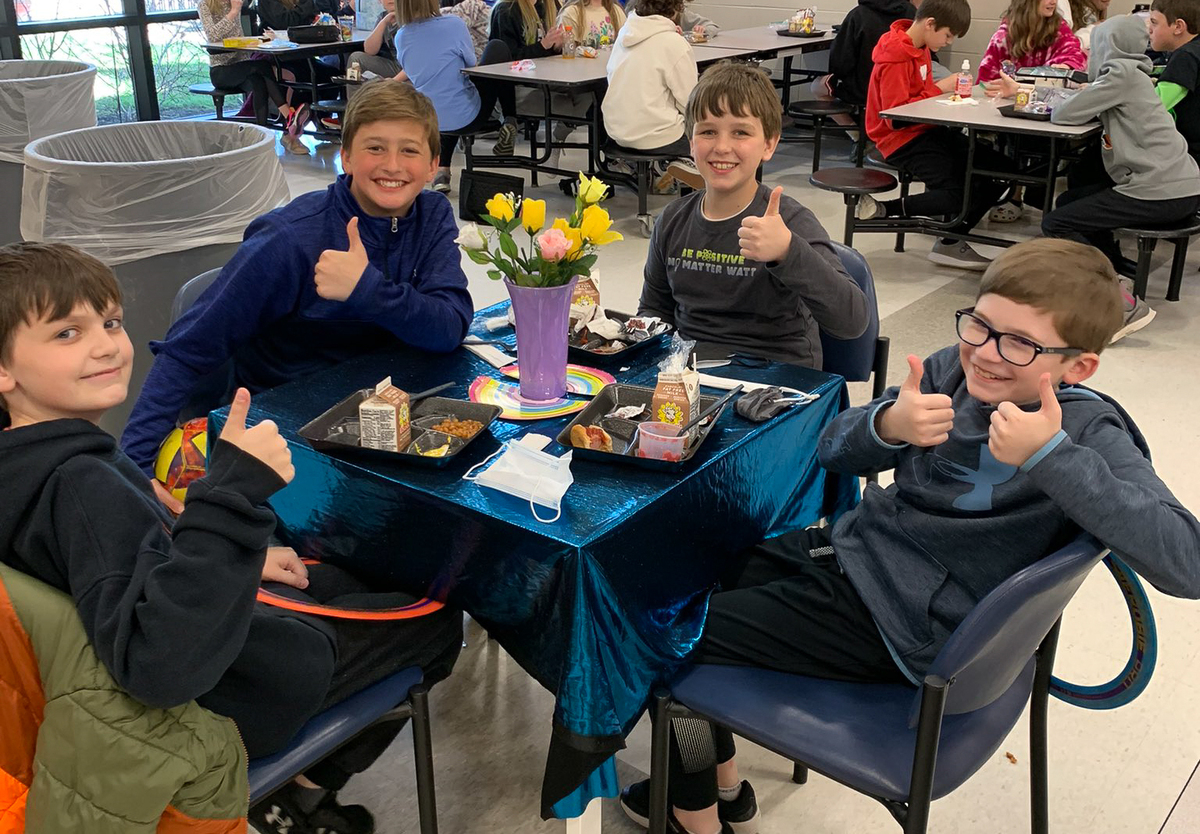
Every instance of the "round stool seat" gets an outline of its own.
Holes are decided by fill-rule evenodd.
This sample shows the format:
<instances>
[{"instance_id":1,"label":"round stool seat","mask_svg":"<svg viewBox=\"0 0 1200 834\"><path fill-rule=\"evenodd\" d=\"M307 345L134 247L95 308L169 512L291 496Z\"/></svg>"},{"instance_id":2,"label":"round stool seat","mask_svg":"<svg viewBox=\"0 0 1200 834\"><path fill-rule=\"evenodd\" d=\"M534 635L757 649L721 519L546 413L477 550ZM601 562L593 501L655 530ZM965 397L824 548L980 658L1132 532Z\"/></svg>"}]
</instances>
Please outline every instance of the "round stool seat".
<instances>
[{"instance_id":1,"label":"round stool seat","mask_svg":"<svg viewBox=\"0 0 1200 834\"><path fill-rule=\"evenodd\" d=\"M876 146L865 154L865 162L878 168L885 168L891 170L897 170L896 166L887 162Z\"/></svg>"},{"instance_id":2,"label":"round stool seat","mask_svg":"<svg viewBox=\"0 0 1200 834\"><path fill-rule=\"evenodd\" d=\"M871 169L851 167L823 168L813 173L809 179L810 183L819 188L844 194L859 195L887 192L899 186L896 177L889 173Z\"/></svg>"},{"instance_id":3,"label":"round stool seat","mask_svg":"<svg viewBox=\"0 0 1200 834\"><path fill-rule=\"evenodd\" d=\"M642 161L651 162L676 159L679 154L669 154L655 153L624 147L611 140L607 140L602 149L605 155L629 162L635 162Z\"/></svg>"},{"instance_id":4,"label":"round stool seat","mask_svg":"<svg viewBox=\"0 0 1200 834\"><path fill-rule=\"evenodd\" d=\"M1193 236L1200 233L1200 217L1192 217L1168 226L1153 228L1144 228L1126 227L1116 230L1138 237L1162 239L1169 239Z\"/></svg>"},{"instance_id":5,"label":"round stool seat","mask_svg":"<svg viewBox=\"0 0 1200 834\"><path fill-rule=\"evenodd\" d=\"M857 109L853 106L836 100L806 100L789 104L789 113L796 115L819 116L829 116L841 114L853 115Z\"/></svg>"},{"instance_id":6,"label":"round stool seat","mask_svg":"<svg viewBox=\"0 0 1200 834\"><path fill-rule=\"evenodd\" d=\"M499 122L495 120L490 120L473 129L462 128L454 130L442 130L441 133L458 137L469 136L475 136L492 132L498 130L501 126Z\"/></svg>"}]
</instances>

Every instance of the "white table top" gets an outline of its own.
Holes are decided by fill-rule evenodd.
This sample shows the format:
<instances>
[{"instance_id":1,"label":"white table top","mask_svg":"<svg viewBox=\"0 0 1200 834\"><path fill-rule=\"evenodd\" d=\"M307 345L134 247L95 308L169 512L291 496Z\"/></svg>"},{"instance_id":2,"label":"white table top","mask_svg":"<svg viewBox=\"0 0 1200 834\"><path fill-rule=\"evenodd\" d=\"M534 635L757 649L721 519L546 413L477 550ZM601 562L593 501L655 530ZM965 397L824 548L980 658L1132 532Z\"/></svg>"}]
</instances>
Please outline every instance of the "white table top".
<instances>
[{"instance_id":1,"label":"white table top","mask_svg":"<svg viewBox=\"0 0 1200 834\"><path fill-rule=\"evenodd\" d=\"M801 38L778 35L775 30L777 24L721 31L706 44L697 45L698 48L706 46L721 48L733 47L749 49L758 54L777 54L789 52L809 52L829 49L835 37L831 25L818 23L817 28L826 30L824 35L811 38Z\"/></svg>"},{"instance_id":2,"label":"white table top","mask_svg":"<svg viewBox=\"0 0 1200 834\"><path fill-rule=\"evenodd\" d=\"M470 76L504 79L527 84L565 87L591 85L607 80L606 66L611 50L600 50L596 58L583 58L565 59L558 55L535 59L533 69L526 71L513 70L508 62L468 68L462 71ZM701 45L693 46L693 55L697 63L704 64L728 58L734 58L754 54L756 50L745 48Z\"/></svg>"},{"instance_id":3,"label":"white table top","mask_svg":"<svg viewBox=\"0 0 1200 834\"><path fill-rule=\"evenodd\" d=\"M1078 126L1057 125L1047 121L1038 121L1006 116L998 112L998 106L1013 103L1011 99L1000 100L988 98L977 88L974 94L975 104L946 104L951 94L941 96L907 104L881 112L881 117L907 122L965 127L1007 133L1015 133L1062 137L1084 137L1100 130L1102 125L1097 121Z\"/></svg>"}]
</instances>

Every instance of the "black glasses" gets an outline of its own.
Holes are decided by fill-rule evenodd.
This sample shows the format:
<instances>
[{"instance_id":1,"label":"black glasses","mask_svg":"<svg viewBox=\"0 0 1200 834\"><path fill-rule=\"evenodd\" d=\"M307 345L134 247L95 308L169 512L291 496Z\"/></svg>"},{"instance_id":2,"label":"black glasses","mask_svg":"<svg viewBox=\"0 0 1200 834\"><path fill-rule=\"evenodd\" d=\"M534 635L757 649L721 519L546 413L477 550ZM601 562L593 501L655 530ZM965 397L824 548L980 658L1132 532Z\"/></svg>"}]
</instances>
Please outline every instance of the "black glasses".
<instances>
[{"instance_id":1,"label":"black glasses","mask_svg":"<svg viewBox=\"0 0 1200 834\"><path fill-rule=\"evenodd\" d=\"M957 335L964 343L978 347L982 346L992 339L996 341L999 354L1006 362L1018 366L1028 366L1041 354L1075 356L1083 353L1083 349L1066 347L1054 348L1044 347L1022 336L998 331L974 314L974 308L966 308L955 312Z\"/></svg>"}]
</instances>

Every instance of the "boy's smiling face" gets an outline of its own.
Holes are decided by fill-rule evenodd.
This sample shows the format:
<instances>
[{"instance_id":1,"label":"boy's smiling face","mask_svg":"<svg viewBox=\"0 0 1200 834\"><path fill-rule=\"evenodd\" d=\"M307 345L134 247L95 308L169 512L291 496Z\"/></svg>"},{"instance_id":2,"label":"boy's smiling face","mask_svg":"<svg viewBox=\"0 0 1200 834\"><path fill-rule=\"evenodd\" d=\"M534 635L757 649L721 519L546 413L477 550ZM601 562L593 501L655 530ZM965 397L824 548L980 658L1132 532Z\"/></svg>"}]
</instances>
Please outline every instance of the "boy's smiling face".
<instances>
[{"instance_id":1,"label":"boy's smiling face","mask_svg":"<svg viewBox=\"0 0 1200 834\"><path fill-rule=\"evenodd\" d=\"M359 128L352 139L352 147L342 147L343 170L352 177L350 189L362 209L369 215L379 217L406 216L420 192L436 173L438 161L432 156L424 125L412 120L383 120L368 123Z\"/></svg>"},{"instance_id":2,"label":"boy's smiling face","mask_svg":"<svg viewBox=\"0 0 1200 834\"><path fill-rule=\"evenodd\" d=\"M7 357L0 360L0 391L14 426L67 418L80 418L96 423L105 411L123 402L127 396L134 347L123 327L121 308L115 304L101 312L85 303L78 305L64 318L22 324L15 330Z\"/></svg>"},{"instance_id":3,"label":"boy's smiling face","mask_svg":"<svg viewBox=\"0 0 1200 834\"><path fill-rule=\"evenodd\" d=\"M1006 401L1019 405L1040 401L1039 386L1041 375L1049 372L1053 386L1063 382L1074 384L1084 381L1096 371L1099 358L1097 354L1086 352L1076 356L1038 354L1029 365L1019 366L1007 361L1000 355L997 341L990 337L983 345L975 346L959 341L960 361L965 374L968 391L976 400L993 405ZM977 299L973 314L998 332L1015 334L1038 346L1049 348L1072 347L1064 344L1049 313L995 294L986 294Z\"/></svg>"},{"instance_id":4,"label":"boy's smiling face","mask_svg":"<svg viewBox=\"0 0 1200 834\"><path fill-rule=\"evenodd\" d=\"M760 120L751 114L740 116L731 112L726 102L722 102L723 115L717 117L707 112L694 125L691 140L692 157L705 182L707 191L731 196L742 191L751 196L757 189L756 171L761 163L771 159L780 137L766 137Z\"/></svg>"}]
</instances>

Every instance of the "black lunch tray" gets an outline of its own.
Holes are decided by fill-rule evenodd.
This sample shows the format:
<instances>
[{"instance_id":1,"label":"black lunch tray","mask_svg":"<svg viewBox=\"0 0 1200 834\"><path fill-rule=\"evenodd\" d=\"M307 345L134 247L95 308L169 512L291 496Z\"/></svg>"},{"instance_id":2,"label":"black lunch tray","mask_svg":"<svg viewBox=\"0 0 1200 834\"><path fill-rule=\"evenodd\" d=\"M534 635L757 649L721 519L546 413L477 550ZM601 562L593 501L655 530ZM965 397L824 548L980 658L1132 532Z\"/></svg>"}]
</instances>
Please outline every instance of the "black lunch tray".
<instances>
[{"instance_id":1,"label":"black lunch tray","mask_svg":"<svg viewBox=\"0 0 1200 834\"><path fill-rule=\"evenodd\" d=\"M814 38L821 37L827 34L827 30L821 29L815 29L811 32L806 33L800 32L791 32L788 28L775 29L776 34L784 37L805 38Z\"/></svg>"},{"instance_id":2,"label":"black lunch tray","mask_svg":"<svg viewBox=\"0 0 1200 834\"><path fill-rule=\"evenodd\" d=\"M594 365L614 364L618 362L623 362L627 357L642 352L652 345L658 345L671 334L673 327L668 326L668 330L663 333L640 342L630 343L622 350L611 353L597 352L572 343L578 338L574 333L568 334L568 354L569 360L577 364ZM607 318L623 323L634 315L605 308L604 313Z\"/></svg>"},{"instance_id":3,"label":"black lunch tray","mask_svg":"<svg viewBox=\"0 0 1200 834\"><path fill-rule=\"evenodd\" d=\"M445 467L469 445L488 431L489 426L503 411L497 406L441 397L429 397L419 401L411 410L412 425L410 443L417 442L421 435L439 435L416 425L417 421L437 416L466 420L476 420L484 425L475 435L458 444L452 442L461 438L451 438L451 451L444 457L430 457L405 451L395 452L358 446L358 405L374 393L373 389L360 389L299 429L298 434L318 450L335 456L361 460L411 464L435 468ZM348 432L331 437L331 433L339 426L354 427Z\"/></svg>"},{"instance_id":4,"label":"black lunch tray","mask_svg":"<svg viewBox=\"0 0 1200 834\"><path fill-rule=\"evenodd\" d=\"M559 444L573 452L574 457L609 463L619 463L653 470L673 472L681 470L693 457L709 435L728 403L700 426L696 439L689 445L680 461L668 461L644 458L622 454L632 435L632 430L620 435L613 428L620 430L620 422L613 427L614 420L605 420L604 415L620 407L646 405L646 413L630 423L653 422L650 407L655 388L616 383L605 386L592 400L560 433L556 439ZM615 451L610 453L592 449L573 447L570 438L570 430L576 424L585 426L599 425L611 434ZM719 397L700 395L697 408L702 411L717 402Z\"/></svg>"},{"instance_id":5,"label":"black lunch tray","mask_svg":"<svg viewBox=\"0 0 1200 834\"><path fill-rule=\"evenodd\" d=\"M998 106L997 111L1003 116L1030 120L1047 122L1051 120L1051 114L1049 111L1042 113L1030 113L1023 110L1018 110L1015 104Z\"/></svg>"}]
</instances>

